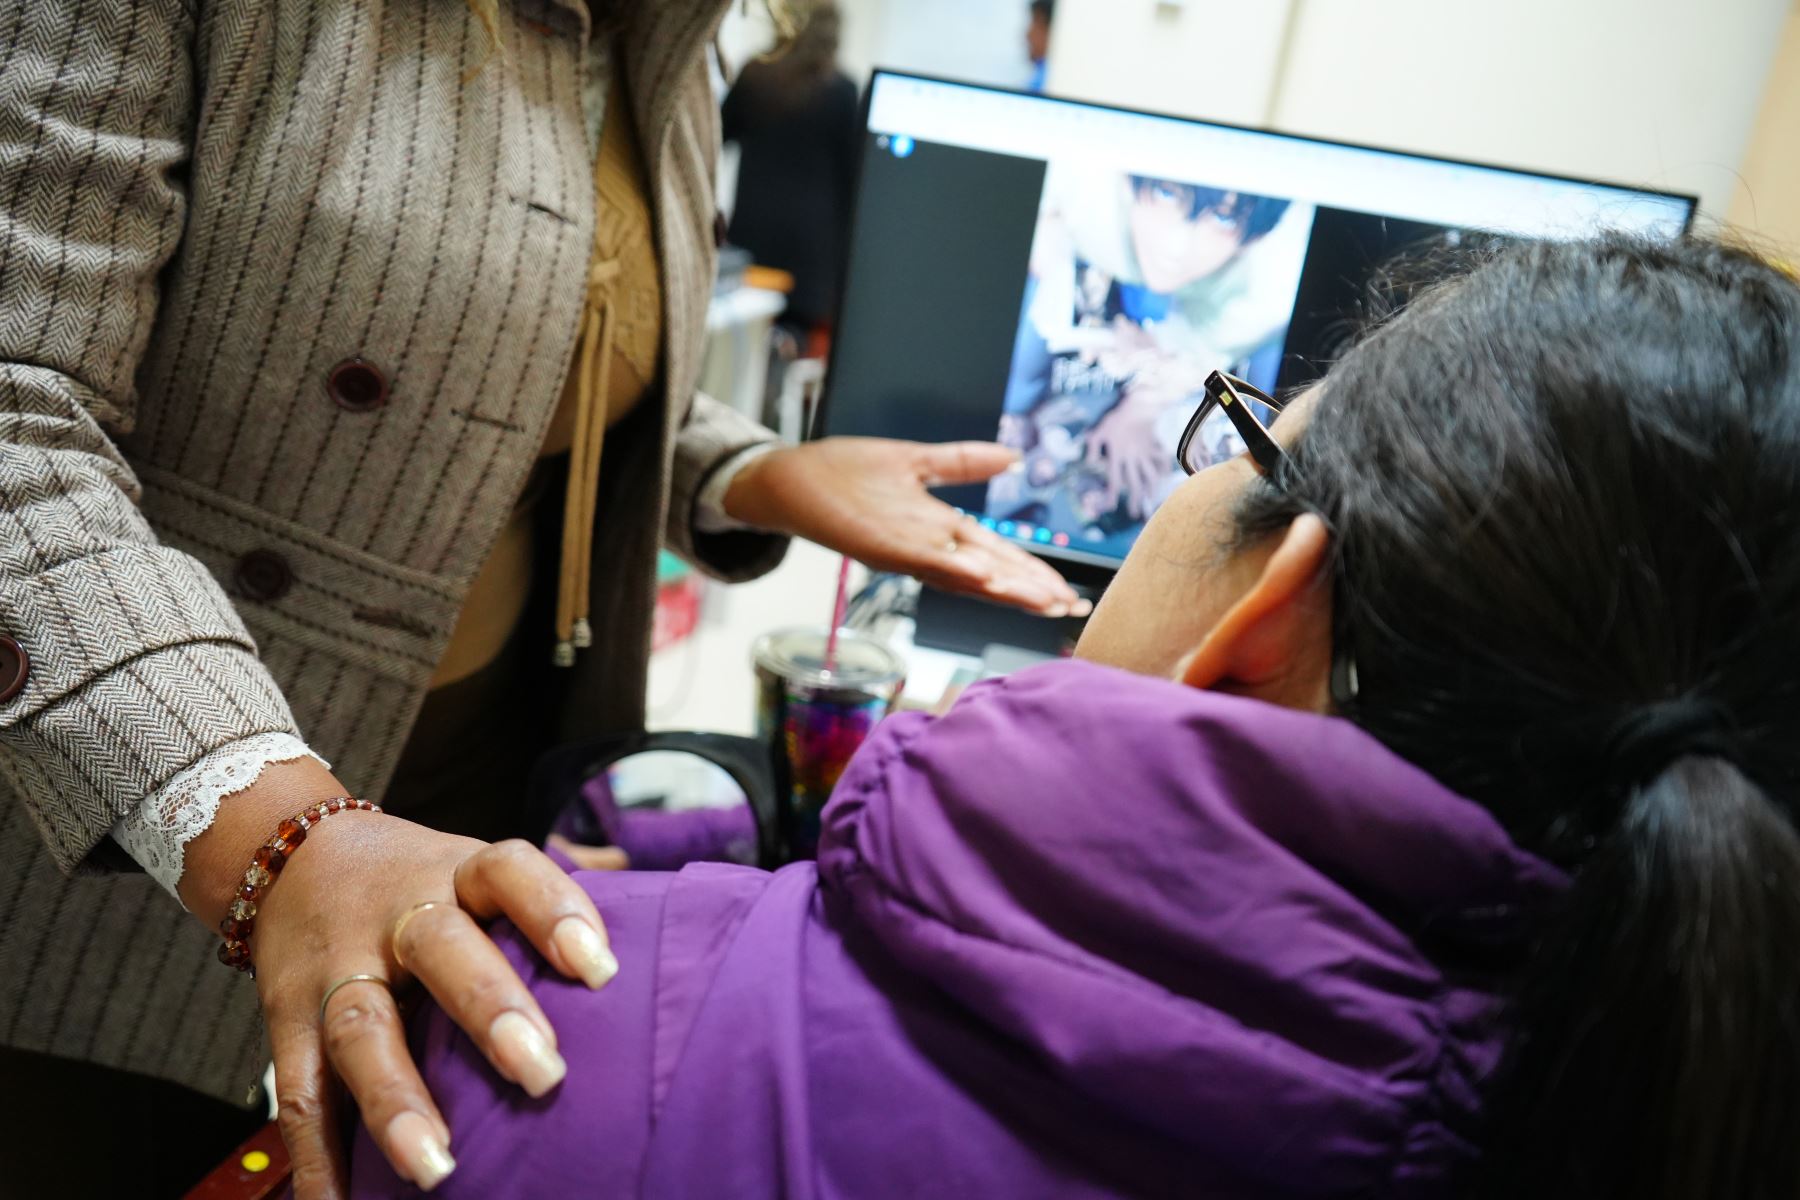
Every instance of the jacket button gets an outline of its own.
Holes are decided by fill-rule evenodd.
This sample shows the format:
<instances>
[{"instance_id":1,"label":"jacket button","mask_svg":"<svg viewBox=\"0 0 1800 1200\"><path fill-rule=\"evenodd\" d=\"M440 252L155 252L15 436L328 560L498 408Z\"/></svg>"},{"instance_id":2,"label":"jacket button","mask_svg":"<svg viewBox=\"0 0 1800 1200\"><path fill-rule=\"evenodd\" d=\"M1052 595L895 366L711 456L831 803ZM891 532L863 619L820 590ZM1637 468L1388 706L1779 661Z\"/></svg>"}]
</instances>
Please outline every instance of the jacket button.
<instances>
[{"instance_id":1,"label":"jacket button","mask_svg":"<svg viewBox=\"0 0 1800 1200\"><path fill-rule=\"evenodd\" d=\"M275 551L259 549L247 553L239 560L235 573L235 580L239 591L248 599L259 602L274 602L285 596L293 585L293 574L287 560Z\"/></svg>"},{"instance_id":2,"label":"jacket button","mask_svg":"<svg viewBox=\"0 0 1800 1200\"><path fill-rule=\"evenodd\" d=\"M19 642L9 636L0 635L0 704L12 701L23 689L29 676L30 668L29 657Z\"/></svg>"},{"instance_id":3,"label":"jacket button","mask_svg":"<svg viewBox=\"0 0 1800 1200\"><path fill-rule=\"evenodd\" d=\"M352 357L337 364L330 372L327 379L327 392L338 406L347 411L361 413L379 409L387 403L389 392L388 382L383 372L375 365L360 357Z\"/></svg>"}]
</instances>

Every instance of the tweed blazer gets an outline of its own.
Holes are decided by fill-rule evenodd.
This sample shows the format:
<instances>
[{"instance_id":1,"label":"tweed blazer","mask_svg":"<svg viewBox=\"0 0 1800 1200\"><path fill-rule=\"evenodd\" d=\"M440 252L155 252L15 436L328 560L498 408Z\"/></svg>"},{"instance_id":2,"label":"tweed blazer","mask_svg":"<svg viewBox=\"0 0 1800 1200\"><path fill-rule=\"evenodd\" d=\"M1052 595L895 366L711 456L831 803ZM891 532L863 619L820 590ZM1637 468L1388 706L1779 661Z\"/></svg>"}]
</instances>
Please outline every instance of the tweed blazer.
<instances>
[{"instance_id":1,"label":"tweed blazer","mask_svg":"<svg viewBox=\"0 0 1800 1200\"><path fill-rule=\"evenodd\" d=\"M142 875L109 870L107 832L132 806L210 750L260 731L299 731L359 793L381 795L466 594L533 466L573 355L594 231L592 86L587 8L578 0L500 0L499 49L461 0L0 0L0 627L30 658L23 689L0 706L0 1043L157 1075L241 1101L264 1056L252 987L213 960L215 939ZM645 152L666 300L662 387L608 439L594 555L594 646L575 667L567 733L640 724L657 549L665 542L722 577L743 577L774 564L785 543L759 534L694 535L691 507L708 471L768 433L694 390L714 263L712 175L719 133L704 54L727 0L633 0L613 54ZM331 386L334 367L355 360L356 387Z\"/></svg>"}]
</instances>

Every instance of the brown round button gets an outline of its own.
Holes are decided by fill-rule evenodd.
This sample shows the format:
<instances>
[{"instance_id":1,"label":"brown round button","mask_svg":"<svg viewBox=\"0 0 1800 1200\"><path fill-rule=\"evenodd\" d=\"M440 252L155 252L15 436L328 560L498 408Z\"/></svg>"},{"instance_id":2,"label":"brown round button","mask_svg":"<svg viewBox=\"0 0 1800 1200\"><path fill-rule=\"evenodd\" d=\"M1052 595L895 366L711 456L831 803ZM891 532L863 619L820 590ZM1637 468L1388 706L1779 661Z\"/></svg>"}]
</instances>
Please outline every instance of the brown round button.
<instances>
[{"instance_id":1,"label":"brown round button","mask_svg":"<svg viewBox=\"0 0 1800 1200\"><path fill-rule=\"evenodd\" d=\"M0 704L11 701L23 690L30 673L29 656L19 642L10 636L0 635Z\"/></svg>"},{"instance_id":2,"label":"brown round button","mask_svg":"<svg viewBox=\"0 0 1800 1200\"><path fill-rule=\"evenodd\" d=\"M351 412L369 412L380 408L388 402L389 388L387 378L377 366L360 357L345 359L333 367L327 378L327 392L340 407Z\"/></svg>"},{"instance_id":3,"label":"brown round button","mask_svg":"<svg viewBox=\"0 0 1800 1200\"><path fill-rule=\"evenodd\" d=\"M260 602L275 602L287 594L293 583L292 571L286 559L274 551L259 549L245 554L238 562L235 577L238 589L246 598Z\"/></svg>"}]
</instances>

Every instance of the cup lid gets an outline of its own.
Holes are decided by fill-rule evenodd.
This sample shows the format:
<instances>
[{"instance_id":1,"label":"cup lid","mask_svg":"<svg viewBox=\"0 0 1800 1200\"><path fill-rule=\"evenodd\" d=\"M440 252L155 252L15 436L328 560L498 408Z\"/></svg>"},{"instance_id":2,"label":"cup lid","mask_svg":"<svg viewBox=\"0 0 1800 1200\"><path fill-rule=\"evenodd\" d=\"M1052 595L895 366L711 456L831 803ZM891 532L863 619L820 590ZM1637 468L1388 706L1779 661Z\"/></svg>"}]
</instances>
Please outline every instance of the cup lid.
<instances>
[{"instance_id":1,"label":"cup lid","mask_svg":"<svg viewBox=\"0 0 1800 1200\"><path fill-rule=\"evenodd\" d=\"M759 638L752 649L753 662L761 669L808 686L873 690L898 684L904 678L904 666L898 656L883 643L846 629L839 631L835 662L829 670L824 662L828 639L826 629L813 627L800 627L774 631Z\"/></svg>"}]
</instances>

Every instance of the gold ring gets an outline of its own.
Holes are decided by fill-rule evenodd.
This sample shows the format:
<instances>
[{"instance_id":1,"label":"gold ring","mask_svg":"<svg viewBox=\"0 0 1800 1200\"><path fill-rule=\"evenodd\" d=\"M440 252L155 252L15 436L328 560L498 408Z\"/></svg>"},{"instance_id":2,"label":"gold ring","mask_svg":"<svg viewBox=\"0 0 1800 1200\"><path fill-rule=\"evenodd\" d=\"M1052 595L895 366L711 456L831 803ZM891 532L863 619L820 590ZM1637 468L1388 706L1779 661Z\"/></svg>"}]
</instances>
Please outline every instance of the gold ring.
<instances>
[{"instance_id":1,"label":"gold ring","mask_svg":"<svg viewBox=\"0 0 1800 1200\"><path fill-rule=\"evenodd\" d=\"M320 1024L324 1024L328 1002L338 990L347 985L359 982L375 983L392 992L391 986L388 980L378 975L367 973L358 973L347 976L336 981L327 988L319 1005L319 1016Z\"/></svg>"},{"instance_id":2,"label":"gold ring","mask_svg":"<svg viewBox=\"0 0 1800 1200\"><path fill-rule=\"evenodd\" d=\"M944 551L952 554L956 553L960 548L961 543L957 537L953 535L945 542Z\"/></svg>"},{"instance_id":3,"label":"gold ring","mask_svg":"<svg viewBox=\"0 0 1800 1200\"><path fill-rule=\"evenodd\" d=\"M396 963L404 970L409 970L403 960L400 952L399 941L405 927L416 916L435 907L448 907L455 908L460 907L451 901L429 900L416 904L410 908L397 920L390 936L390 948Z\"/></svg>"}]
</instances>

